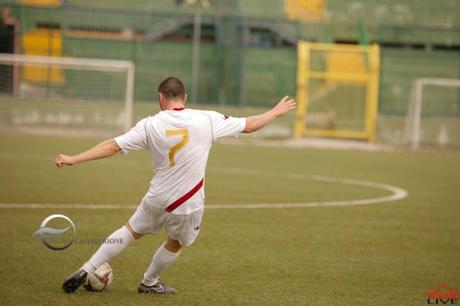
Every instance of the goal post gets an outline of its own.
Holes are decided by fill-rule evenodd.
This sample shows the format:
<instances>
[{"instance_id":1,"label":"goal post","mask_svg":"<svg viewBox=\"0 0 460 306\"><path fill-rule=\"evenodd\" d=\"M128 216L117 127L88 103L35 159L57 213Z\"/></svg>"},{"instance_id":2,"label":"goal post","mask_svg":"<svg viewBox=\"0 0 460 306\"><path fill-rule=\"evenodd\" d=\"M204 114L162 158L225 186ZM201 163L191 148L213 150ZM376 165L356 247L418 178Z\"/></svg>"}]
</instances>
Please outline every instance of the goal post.
<instances>
[{"instance_id":1,"label":"goal post","mask_svg":"<svg viewBox=\"0 0 460 306\"><path fill-rule=\"evenodd\" d=\"M131 127L133 123L135 64L130 61L49 56L42 56L11 54L0 54L0 83L4 83L0 88L0 106L4 113L1 118L0 124L12 126L16 123L32 122L31 117L35 116L35 124L32 128L37 127L41 123L51 129L55 125L64 128L66 124L75 130L79 128L92 128L105 126L125 130ZM113 121L109 118L109 114L113 116ZM28 116L30 120L23 119Z\"/></svg>"},{"instance_id":2,"label":"goal post","mask_svg":"<svg viewBox=\"0 0 460 306\"><path fill-rule=\"evenodd\" d=\"M428 145L439 145L444 146L452 144L458 146L460 143L452 143L451 139L455 139L459 138L460 132L458 132L454 135L449 135L460 129L460 79L428 78L419 78L412 81L411 92L407 112L405 134L408 143L412 149L419 149L422 142ZM426 99L426 87L431 87L436 88L435 92ZM428 102L434 102L436 106L427 111L424 111L424 105ZM422 127L422 120L427 121L424 125L424 130ZM449 90L458 89L455 91L447 92ZM449 134L449 129L453 131Z\"/></svg>"},{"instance_id":3,"label":"goal post","mask_svg":"<svg viewBox=\"0 0 460 306\"><path fill-rule=\"evenodd\" d=\"M339 44L309 43L301 40L298 44L297 63L297 88L296 99L298 105L295 124L295 138L306 136L358 139L374 141L377 117L378 89L380 62L379 45L366 46Z\"/></svg>"}]
</instances>

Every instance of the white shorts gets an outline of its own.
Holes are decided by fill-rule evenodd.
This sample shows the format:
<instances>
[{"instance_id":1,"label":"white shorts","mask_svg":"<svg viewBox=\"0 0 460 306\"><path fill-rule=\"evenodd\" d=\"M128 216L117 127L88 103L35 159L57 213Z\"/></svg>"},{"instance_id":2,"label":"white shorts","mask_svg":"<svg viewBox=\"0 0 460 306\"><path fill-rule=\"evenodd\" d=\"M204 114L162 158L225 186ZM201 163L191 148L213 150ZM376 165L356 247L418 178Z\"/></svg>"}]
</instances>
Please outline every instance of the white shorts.
<instances>
[{"instance_id":1,"label":"white shorts","mask_svg":"<svg viewBox=\"0 0 460 306\"><path fill-rule=\"evenodd\" d=\"M199 234L204 209L202 208L188 215L177 215L167 212L163 209L148 204L143 200L128 222L134 232L141 234L158 234L164 226L169 238L176 240L183 246L187 246L191 245Z\"/></svg>"}]
</instances>

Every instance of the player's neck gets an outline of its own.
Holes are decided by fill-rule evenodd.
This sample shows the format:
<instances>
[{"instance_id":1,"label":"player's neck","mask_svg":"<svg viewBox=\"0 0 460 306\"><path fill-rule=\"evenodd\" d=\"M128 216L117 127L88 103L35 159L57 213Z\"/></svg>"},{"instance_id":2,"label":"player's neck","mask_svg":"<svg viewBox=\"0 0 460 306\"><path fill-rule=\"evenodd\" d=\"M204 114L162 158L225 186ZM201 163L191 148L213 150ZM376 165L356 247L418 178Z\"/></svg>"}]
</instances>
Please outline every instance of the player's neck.
<instances>
[{"instance_id":1,"label":"player's neck","mask_svg":"<svg viewBox=\"0 0 460 306\"><path fill-rule=\"evenodd\" d=\"M172 103L168 103L165 105L164 106L163 110L183 110L185 108L185 104L182 102L174 102Z\"/></svg>"}]
</instances>

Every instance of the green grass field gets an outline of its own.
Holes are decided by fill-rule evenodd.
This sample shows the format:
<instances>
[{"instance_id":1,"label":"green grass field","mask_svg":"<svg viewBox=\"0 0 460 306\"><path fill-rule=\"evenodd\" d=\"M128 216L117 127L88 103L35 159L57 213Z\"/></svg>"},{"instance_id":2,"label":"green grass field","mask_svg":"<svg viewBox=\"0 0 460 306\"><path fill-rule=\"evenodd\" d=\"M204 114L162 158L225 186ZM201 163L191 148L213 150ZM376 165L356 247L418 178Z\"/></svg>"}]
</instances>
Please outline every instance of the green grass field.
<instances>
[{"instance_id":1,"label":"green grass field","mask_svg":"<svg viewBox=\"0 0 460 306\"><path fill-rule=\"evenodd\" d=\"M336 151L218 144L211 153L206 179L207 207L223 204L300 203L352 200L381 197L391 193L375 188L312 180L308 175L348 178L388 184L408 190L408 197L399 201L360 206L266 209L206 209L200 236L194 244L185 250L162 279L180 292L174 296L140 296L136 290L153 253L164 239L164 233L156 237L149 236L137 241L111 263L114 271L114 283L110 289L102 293L89 293L82 289L71 295L64 294L60 287L63 279L82 264L99 246L92 244L75 244L61 252L47 250L33 234L46 216L55 213L65 214L75 222L78 239L104 238L127 221L134 209L0 208L0 305L230 305L427 305L425 293L442 282L460 291L459 199L460 159L458 153L429 153ZM2 132L0 136L0 203L93 204L137 205L147 188L152 174L148 152L140 152L61 169L52 164L57 152L77 153L101 139L64 137L35 136Z\"/></svg>"}]
</instances>

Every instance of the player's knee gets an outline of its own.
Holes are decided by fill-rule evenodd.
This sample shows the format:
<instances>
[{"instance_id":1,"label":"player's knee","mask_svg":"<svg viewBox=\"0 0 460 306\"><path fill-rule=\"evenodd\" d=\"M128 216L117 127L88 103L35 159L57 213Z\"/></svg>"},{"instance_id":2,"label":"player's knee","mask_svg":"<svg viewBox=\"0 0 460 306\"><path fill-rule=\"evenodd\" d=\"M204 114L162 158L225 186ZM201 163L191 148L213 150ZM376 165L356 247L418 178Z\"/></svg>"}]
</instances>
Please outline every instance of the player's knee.
<instances>
[{"instance_id":1,"label":"player's knee","mask_svg":"<svg viewBox=\"0 0 460 306\"><path fill-rule=\"evenodd\" d=\"M182 247L181 243L179 241L172 239L168 237L168 238L164 246L166 249L167 250L171 252L176 253L180 251Z\"/></svg>"},{"instance_id":2,"label":"player's knee","mask_svg":"<svg viewBox=\"0 0 460 306\"><path fill-rule=\"evenodd\" d=\"M138 239L142 237L144 235L138 233L133 230L129 223L128 223L126 224L125 225L125 226L133 237L137 240Z\"/></svg>"}]
</instances>

